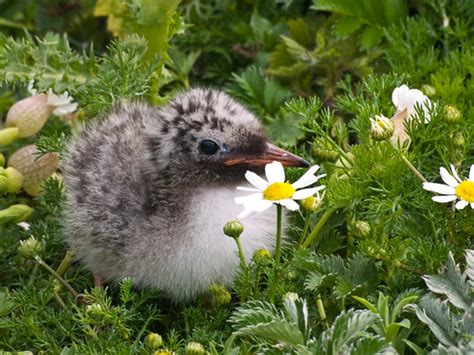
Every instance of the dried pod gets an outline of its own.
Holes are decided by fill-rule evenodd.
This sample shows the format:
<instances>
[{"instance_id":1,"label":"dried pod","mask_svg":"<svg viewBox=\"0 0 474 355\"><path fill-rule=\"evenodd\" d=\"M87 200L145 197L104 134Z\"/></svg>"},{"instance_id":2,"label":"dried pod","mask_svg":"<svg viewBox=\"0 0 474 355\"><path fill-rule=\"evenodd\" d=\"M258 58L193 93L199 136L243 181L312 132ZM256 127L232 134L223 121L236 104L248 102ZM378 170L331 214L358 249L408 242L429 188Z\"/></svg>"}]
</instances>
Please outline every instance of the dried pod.
<instances>
[{"instance_id":1,"label":"dried pod","mask_svg":"<svg viewBox=\"0 0 474 355\"><path fill-rule=\"evenodd\" d=\"M48 105L48 96L43 93L26 98L15 103L10 109L7 114L6 123L7 127L17 127L19 130L18 135L20 138L25 137L29 137L39 132L44 125L55 108L55 107Z\"/></svg>"},{"instance_id":2,"label":"dried pod","mask_svg":"<svg viewBox=\"0 0 474 355\"><path fill-rule=\"evenodd\" d=\"M36 196L40 194L42 190L41 187L42 182L52 175L58 169L60 161L58 153L48 153L41 156L38 155L38 151L35 145L27 145L14 153L10 158L8 162L8 166L12 167L19 171L24 176L23 187L24 191L32 196Z\"/></svg>"}]
</instances>

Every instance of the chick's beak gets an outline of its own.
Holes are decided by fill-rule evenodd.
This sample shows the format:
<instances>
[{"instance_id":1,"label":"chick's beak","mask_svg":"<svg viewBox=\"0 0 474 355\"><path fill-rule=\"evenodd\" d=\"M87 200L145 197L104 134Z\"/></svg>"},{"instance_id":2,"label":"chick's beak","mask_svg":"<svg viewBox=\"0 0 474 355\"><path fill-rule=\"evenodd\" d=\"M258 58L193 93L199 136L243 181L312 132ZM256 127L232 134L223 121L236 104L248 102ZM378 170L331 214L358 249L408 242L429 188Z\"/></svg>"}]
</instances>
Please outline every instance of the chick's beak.
<instances>
[{"instance_id":1,"label":"chick's beak","mask_svg":"<svg viewBox=\"0 0 474 355\"><path fill-rule=\"evenodd\" d=\"M300 157L275 146L268 142L263 153L254 155L237 153L230 153L228 157L224 160L224 165L228 166L243 165L243 164L251 166L263 166L274 161L281 162L283 166L290 167L309 167L310 165L307 161Z\"/></svg>"}]
</instances>

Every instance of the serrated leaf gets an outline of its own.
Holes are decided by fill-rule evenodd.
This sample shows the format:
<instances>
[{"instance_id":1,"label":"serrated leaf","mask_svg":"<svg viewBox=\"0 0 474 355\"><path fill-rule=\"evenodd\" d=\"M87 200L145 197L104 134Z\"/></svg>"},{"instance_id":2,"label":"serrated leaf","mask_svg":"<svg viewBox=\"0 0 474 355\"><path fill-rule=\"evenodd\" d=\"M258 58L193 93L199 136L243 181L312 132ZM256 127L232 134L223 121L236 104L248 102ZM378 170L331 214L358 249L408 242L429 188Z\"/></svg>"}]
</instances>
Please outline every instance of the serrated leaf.
<instances>
[{"instance_id":1,"label":"serrated leaf","mask_svg":"<svg viewBox=\"0 0 474 355\"><path fill-rule=\"evenodd\" d=\"M379 27L375 25L370 25L372 26L368 26L362 31L360 39L361 47L366 50L372 49L374 47L379 43L383 35L383 30Z\"/></svg>"},{"instance_id":2,"label":"serrated leaf","mask_svg":"<svg viewBox=\"0 0 474 355\"><path fill-rule=\"evenodd\" d=\"M360 29L363 23L362 20L353 16L345 16L343 17L342 17L335 23L334 28L334 33L339 36L344 37L349 35Z\"/></svg>"},{"instance_id":3,"label":"serrated leaf","mask_svg":"<svg viewBox=\"0 0 474 355\"><path fill-rule=\"evenodd\" d=\"M469 250L469 249L464 252L466 252L465 256L467 268L466 266L466 272L472 284L474 283L474 250Z\"/></svg>"},{"instance_id":4,"label":"serrated leaf","mask_svg":"<svg viewBox=\"0 0 474 355\"><path fill-rule=\"evenodd\" d=\"M332 326L328 331L324 332L324 336L326 340L327 349L333 354L340 354L343 348L350 345L352 341L360 335L360 333L365 331L379 319L378 316L369 311L363 310L348 310L350 311L341 313L335 320Z\"/></svg>"},{"instance_id":5,"label":"serrated leaf","mask_svg":"<svg viewBox=\"0 0 474 355\"><path fill-rule=\"evenodd\" d=\"M350 354L353 355L381 354L387 354L385 355L394 354L398 353L390 345L386 340L380 337L376 336L374 337L367 337L360 340L355 343L350 350Z\"/></svg>"},{"instance_id":6,"label":"serrated leaf","mask_svg":"<svg viewBox=\"0 0 474 355\"><path fill-rule=\"evenodd\" d=\"M304 337L296 324L285 319L283 315L277 311L274 305L267 302L257 301L250 301L236 310L230 320L234 325L235 335L258 336L276 341L280 341L292 346L304 345Z\"/></svg>"},{"instance_id":7,"label":"serrated leaf","mask_svg":"<svg viewBox=\"0 0 474 355\"><path fill-rule=\"evenodd\" d=\"M415 306L416 314L419 320L428 325L428 326L439 341L445 345L456 345L456 336L453 324L453 320L448 306L447 301L440 301L431 296L424 296L420 302L419 306Z\"/></svg>"},{"instance_id":8,"label":"serrated leaf","mask_svg":"<svg viewBox=\"0 0 474 355\"><path fill-rule=\"evenodd\" d=\"M435 293L446 295L449 301L455 306L464 310L469 309L472 303L472 297L469 286L466 281L466 276L457 271L453 255L449 251L448 257L447 272L442 274L436 275L424 276L423 278L429 289Z\"/></svg>"},{"instance_id":9,"label":"serrated leaf","mask_svg":"<svg viewBox=\"0 0 474 355\"><path fill-rule=\"evenodd\" d=\"M472 306L467 310L465 311L463 315L459 324L459 329L462 334L465 335L467 334L471 336L474 336L474 307Z\"/></svg>"}]
</instances>

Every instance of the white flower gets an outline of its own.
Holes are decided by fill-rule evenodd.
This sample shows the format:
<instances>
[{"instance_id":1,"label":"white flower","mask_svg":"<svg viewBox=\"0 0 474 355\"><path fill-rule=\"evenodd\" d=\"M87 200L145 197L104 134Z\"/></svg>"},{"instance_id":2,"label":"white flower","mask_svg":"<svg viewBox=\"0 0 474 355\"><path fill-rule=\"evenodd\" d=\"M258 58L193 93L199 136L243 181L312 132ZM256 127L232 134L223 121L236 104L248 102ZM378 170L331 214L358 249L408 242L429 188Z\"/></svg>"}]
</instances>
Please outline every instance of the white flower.
<instances>
[{"instance_id":1,"label":"white flower","mask_svg":"<svg viewBox=\"0 0 474 355\"><path fill-rule=\"evenodd\" d=\"M74 102L72 98L67 91L63 92L60 96L56 95L51 89L48 89L47 94L47 105L55 107L52 113L58 116L63 116L69 113L74 112L77 108L78 104Z\"/></svg>"},{"instance_id":2,"label":"white flower","mask_svg":"<svg viewBox=\"0 0 474 355\"><path fill-rule=\"evenodd\" d=\"M313 195L324 188L324 185L311 188L303 188L313 184L326 174L316 176L314 175L319 168L318 165L313 166L297 181L292 184L285 182L285 173L281 163L275 161L265 166L265 172L267 180L250 171L246 172L245 177L253 187L237 187L238 190L244 191L255 192L249 195L235 198L235 203L243 205L244 211L239 214L238 218L244 218L255 212L262 212L268 209L274 204L279 204L287 208L292 211L299 210L299 205L293 200L302 200Z\"/></svg>"},{"instance_id":3,"label":"white flower","mask_svg":"<svg viewBox=\"0 0 474 355\"><path fill-rule=\"evenodd\" d=\"M28 83L27 87L27 91L29 92L31 96L33 96L37 95L37 91L34 87L34 80L30 80Z\"/></svg>"},{"instance_id":4,"label":"white flower","mask_svg":"<svg viewBox=\"0 0 474 355\"><path fill-rule=\"evenodd\" d=\"M429 108L432 106L431 102L427 96L423 94L423 92L417 89L409 89L408 85L403 85L393 90L392 96L392 102L396 107L398 112L406 110L408 119L414 118L416 115L416 105L419 105L424 113L425 119L425 123L428 123L430 120Z\"/></svg>"},{"instance_id":5,"label":"white flower","mask_svg":"<svg viewBox=\"0 0 474 355\"><path fill-rule=\"evenodd\" d=\"M28 231L30 228L30 224L26 222L19 222L21 223L17 223L17 226L21 228L26 231Z\"/></svg>"},{"instance_id":6,"label":"white flower","mask_svg":"<svg viewBox=\"0 0 474 355\"><path fill-rule=\"evenodd\" d=\"M451 202L457 199L460 200L455 204L456 209L462 209L469 204L473 210L474 208L474 164L470 166L469 179L461 180L452 164L450 166L452 174L451 174L443 167L440 168L440 175L445 184L424 182L422 187L426 190L441 194L442 195L432 197L432 201L443 203Z\"/></svg>"}]
</instances>

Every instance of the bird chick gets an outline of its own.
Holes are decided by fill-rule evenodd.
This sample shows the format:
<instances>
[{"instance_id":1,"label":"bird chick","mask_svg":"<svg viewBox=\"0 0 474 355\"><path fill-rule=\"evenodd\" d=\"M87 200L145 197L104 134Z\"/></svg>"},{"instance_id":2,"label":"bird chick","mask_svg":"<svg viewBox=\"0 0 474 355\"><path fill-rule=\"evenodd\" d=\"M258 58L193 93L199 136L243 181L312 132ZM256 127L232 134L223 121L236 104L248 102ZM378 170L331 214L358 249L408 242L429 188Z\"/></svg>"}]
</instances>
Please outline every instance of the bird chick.
<instances>
[{"instance_id":1,"label":"bird chick","mask_svg":"<svg viewBox=\"0 0 474 355\"><path fill-rule=\"evenodd\" d=\"M63 167L66 194L65 215L65 234L72 248L87 267L111 281L117 281L130 276L138 286L149 286L163 290L175 301L186 301L207 290L210 284L221 283L230 286L239 263L235 241L223 234L223 225L238 215L241 208L234 203L237 186L245 183L244 174L247 168L260 169L267 163L278 160L287 166L308 166L304 160L270 144L259 121L248 111L225 94L216 90L196 88L183 93L164 107L158 108L142 103L124 103L97 123L91 124L74 137L68 147ZM253 251L260 248L273 249L276 225L274 211L267 211L245 219L245 230L241 237L244 254L250 260Z\"/></svg>"}]
</instances>

